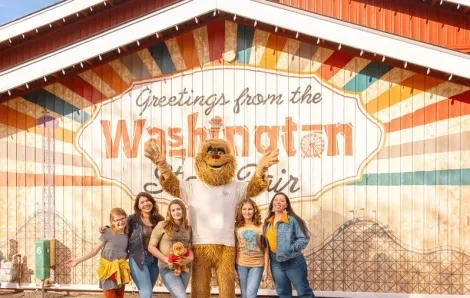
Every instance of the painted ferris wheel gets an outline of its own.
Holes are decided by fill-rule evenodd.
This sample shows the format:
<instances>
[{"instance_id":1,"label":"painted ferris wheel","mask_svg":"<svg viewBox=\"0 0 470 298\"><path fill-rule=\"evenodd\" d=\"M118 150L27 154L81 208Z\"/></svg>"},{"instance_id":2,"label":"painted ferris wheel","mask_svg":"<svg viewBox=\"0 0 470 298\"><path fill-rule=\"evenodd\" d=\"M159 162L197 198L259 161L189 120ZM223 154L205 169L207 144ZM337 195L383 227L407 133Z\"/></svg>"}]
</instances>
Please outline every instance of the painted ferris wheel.
<instances>
[{"instance_id":1,"label":"painted ferris wheel","mask_svg":"<svg viewBox=\"0 0 470 298\"><path fill-rule=\"evenodd\" d=\"M322 136L322 132L313 132L302 137L300 146L303 154L304 159L305 158L320 158L324 150L325 144L325 142Z\"/></svg>"}]
</instances>

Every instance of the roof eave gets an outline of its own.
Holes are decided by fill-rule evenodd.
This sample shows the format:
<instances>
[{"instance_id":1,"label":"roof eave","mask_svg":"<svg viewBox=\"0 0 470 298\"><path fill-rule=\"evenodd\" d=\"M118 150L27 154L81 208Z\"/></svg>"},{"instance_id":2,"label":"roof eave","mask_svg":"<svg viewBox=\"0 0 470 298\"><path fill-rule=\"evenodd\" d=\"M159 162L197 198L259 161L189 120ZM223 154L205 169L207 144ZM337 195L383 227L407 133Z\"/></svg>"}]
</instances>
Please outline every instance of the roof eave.
<instances>
[{"instance_id":1,"label":"roof eave","mask_svg":"<svg viewBox=\"0 0 470 298\"><path fill-rule=\"evenodd\" d=\"M363 27L338 20L263 0L184 0L109 30L4 71L0 73L0 93L5 92L66 68L88 60L144 38L205 14L218 10L250 19L301 34L358 49L358 53L362 50L385 57L424 67L430 71L435 70L454 76L470 79L470 56L465 54Z\"/></svg>"}]
</instances>

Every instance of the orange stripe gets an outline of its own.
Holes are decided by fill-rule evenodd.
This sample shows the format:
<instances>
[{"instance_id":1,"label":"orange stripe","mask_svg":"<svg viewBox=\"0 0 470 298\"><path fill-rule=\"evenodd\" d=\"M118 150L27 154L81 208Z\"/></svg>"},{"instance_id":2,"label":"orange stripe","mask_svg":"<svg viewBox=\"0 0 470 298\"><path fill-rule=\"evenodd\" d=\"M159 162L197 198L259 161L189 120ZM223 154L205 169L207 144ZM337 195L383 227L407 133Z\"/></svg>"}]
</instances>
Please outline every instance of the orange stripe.
<instances>
[{"instance_id":1,"label":"orange stripe","mask_svg":"<svg viewBox=\"0 0 470 298\"><path fill-rule=\"evenodd\" d=\"M275 69L279 58L286 43L288 38L274 34L271 34L268 40L266 45L264 54L260 62L259 67L264 68L271 69ZM252 55L254 54L256 53L252 53Z\"/></svg>"},{"instance_id":2,"label":"orange stripe","mask_svg":"<svg viewBox=\"0 0 470 298\"><path fill-rule=\"evenodd\" d=\"M4 172L0 172L0 186L27 187L43 187L47 185L46 181L47 177L41 174L21 173ZM55 186L107 186L112 185L111 183L101 180L94 176L72 176L68 175L64 176L55 174L53 184Z\"/></svg>"},{"instance_id":3,"label":"orange stripe","mask_svg":"<svg viewBox=\"0 0 470 298\"><path fill-rule=\"evenodd\" d=\"M466 91L466 92L453 96L448 99L429 105L414 112L392 120L384 125L387 132L392 132L410 128L448 119L464 116L470 114L470 103L467 102L470 97L470 91Z\"/></svg>"},{"instance_id":4,"label":"orange stripe","mask_svg":"<svg viewBox=\"0 0 470 298\"><path fill-rule=\"evenodd\" d=\"M380 96L372 100L367 103L367 110L370 114L374 114L418 94L422 92L438 85L445 81L428 76L420 74L415 74L415 75L405 80L399 84L394 86L380 95Z\"/></svg>"},{"instance_id":5,"label":"orange stripe","mask_svg":"<svg viewBox=\"0 0 470 298\"><path fill-rule=\"evenodd\" d=\"M26 130L38 126L37 119L36 119L23 113L17 111L4 105L0 105L0 123L9 126L17 128L22 130Z\"/></svg>"},{"instance_id":6,"label":"orange stripe","mask_svg":"<svg viewBox=\"0 0 470 298\"><path fill-rule=\"evenodd\" d=\"M186 68L190 69L199 66L200 64L194 39L193 34L191 31L187 32L182 35L177 37L176 39L185 64Z\"/></svg>"},{"instance_id":7,"label":"orange stripe","mask_svg":"<svg viewBox=\"0 0 470 298\"><path fill-rule=\"evenodd\" d=\"M38 127L37 120L35 118L22 113L3 105L0 105L0 123L8 126L16 128L22 130L28 130L28 131L39 135L44 136L45 132L42 128ZM69 143L73 143L74 137L74 132L60 127L55 130L55 139L61 141Z\"/></svg>"},{"instance_id":8,"label":"orange stripe","mask_svg":"<svg viewBox=\"0 0 470 298\"><path fill-rule=\"evenodd\" d=\"M93 69L93 71L107 83L110 87L114 89L117 94L120 94L128 88L129 86L114 70L109 64L105 64L100 66Z\"/></svg>"}]
</instances>

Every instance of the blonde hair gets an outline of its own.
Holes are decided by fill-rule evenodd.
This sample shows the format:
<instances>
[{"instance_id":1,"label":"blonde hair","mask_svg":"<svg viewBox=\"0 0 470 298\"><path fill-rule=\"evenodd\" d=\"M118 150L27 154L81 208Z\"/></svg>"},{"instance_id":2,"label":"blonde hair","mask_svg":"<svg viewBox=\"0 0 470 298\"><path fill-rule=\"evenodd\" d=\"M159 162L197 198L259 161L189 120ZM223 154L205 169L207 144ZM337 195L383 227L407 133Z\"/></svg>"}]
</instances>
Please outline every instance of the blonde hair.
<instances>
[{"instance_id":1,"label":"blonde hair","mask_svg":"<svg viewBox=\"0 0 470 298\"><path fill-rule=\"evenodd\" d=\"M124 216L126 219L126 225L124 231L126 233L128 233L128 228L127 219L128 217L126 212L121 208L113 208L110 213L110 219L111 229L114 235L115 235L118 233L118 229L116 227L114 223L114 220L115 216Z\"/></svg>"}]
</instances>

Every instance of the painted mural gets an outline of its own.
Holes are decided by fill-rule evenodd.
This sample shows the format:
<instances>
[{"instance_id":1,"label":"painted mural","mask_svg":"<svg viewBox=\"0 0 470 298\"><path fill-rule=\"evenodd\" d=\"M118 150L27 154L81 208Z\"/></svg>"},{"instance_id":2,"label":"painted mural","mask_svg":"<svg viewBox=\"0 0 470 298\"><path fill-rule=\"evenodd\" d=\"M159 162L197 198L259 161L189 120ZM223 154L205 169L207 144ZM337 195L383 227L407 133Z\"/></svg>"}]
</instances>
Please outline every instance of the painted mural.
<instances>
[{"instance_id":1,"label":"painted mural","mask_svg":"<svg viewBox=\"0 0 470 298\"><path fill-rule=\"evenodd\" d=\"M0 258L7 258L18 251L24 255L23 282L34 282L34 239L57 238L55 281L62 284L97 284L95 270L97 259L70 269L63 266L64 261L91 248L98 235L98 227L107 223L110 208L120 206L131 212L134 195L145 189L157 198L163 212L170 197L161 191L154 167L143 156L143 145L150 139L159 140L174 170L181 179L193 179L192 159L202 139L216 136L228 139L234 146L239 166L236 179L245 180L263 153L276 147L280 149L280 164L271 170L269 191L256 199L264 209L275 191L286 191L293 199L293 207L307 221L313 237L305 253L309 266L309 278L315 290L357 292L470 294L470 88L457 84L319 46L316 42L307 43L225 20L214 20L210 24L162 41L135 53L124 53L121 58L76 75L66 76L58 82L0 105L0 205L3 215L0 224ZM261 286L273 290L273 282L269 280Z\"/></svg>"}]
</instances>

